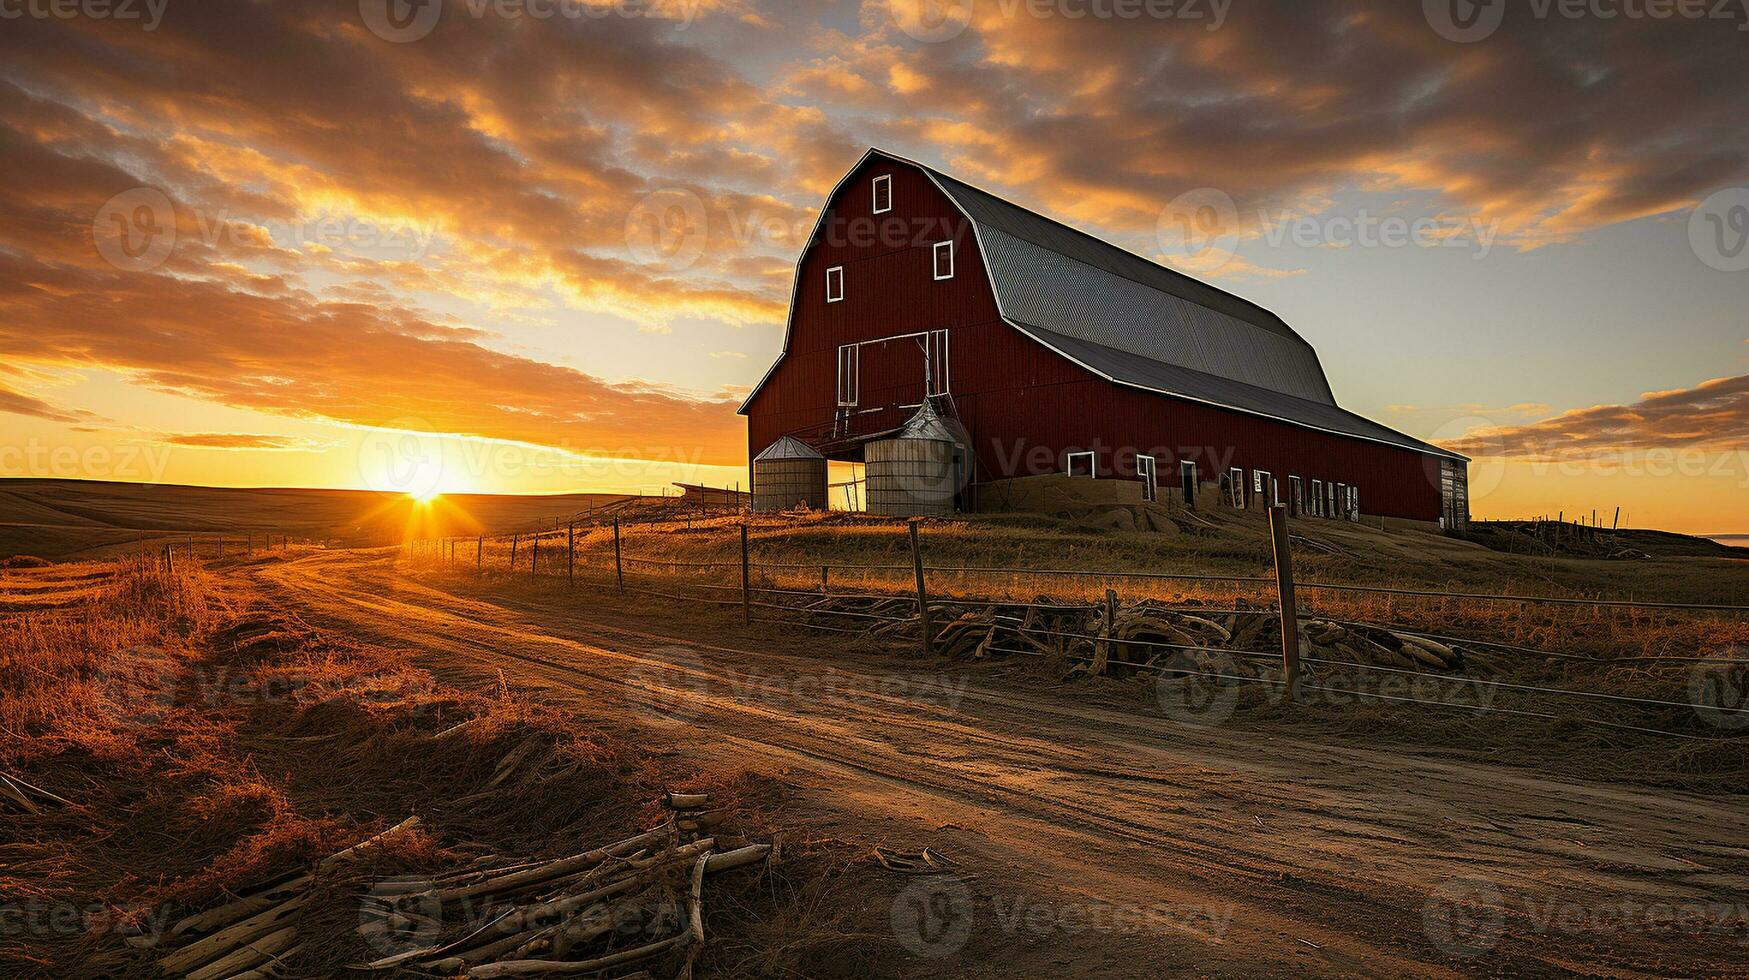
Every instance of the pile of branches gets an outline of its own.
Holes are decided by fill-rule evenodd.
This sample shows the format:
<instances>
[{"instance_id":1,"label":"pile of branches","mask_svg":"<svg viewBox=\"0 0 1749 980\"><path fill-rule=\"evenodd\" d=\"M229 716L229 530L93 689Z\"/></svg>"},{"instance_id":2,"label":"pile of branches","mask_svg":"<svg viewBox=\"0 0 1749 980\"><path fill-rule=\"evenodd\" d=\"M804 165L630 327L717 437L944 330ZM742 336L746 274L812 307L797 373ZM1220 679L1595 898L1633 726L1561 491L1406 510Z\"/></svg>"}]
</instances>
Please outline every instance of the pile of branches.
<instances>
[{"instance_id":1,"label":"pile of branches","mask_svg":"<svg viewBox=\"0 0 1749 980\"><path fill-rule=\"evenodd\" d=\"M1189 610L1148 601L1114 605L1109 626L1104 606L1060 604L1042 596L1029 603L931 603L935 650L947 656L978 659L1005 653L1029 654L1074 667L1078 673L1107 674L1193 672L1257 677L1279 665L1281 637L1279 613L1271 609ZM1489 661L1464 646L1385 627L1313 618L1300 622L1301 655L1322 660L1419 671L1467 673L1496 673ZM852 621L871 638L912 639L917 631L916 602L908 597L823 597L800 607L807 623L840 626Z\"/></svg>"},{"instance_id":2,"label":"pile of branches","mask_svg":"<svg viewBox=\"0 0 1749 980\"><path fill-rule=\"evenodd\" d=\"M753 844L725 849L707 830L717 821L706 794L671 793L665 798L671 817L656 828L594 849L556 859L532 861L488 853L458 869L434 876L401 876L375 881L363 896L357 933L370 949L395 952L355 967L361 970L403 970L474 977L503 977L548 974L594 974L625 969L651 970L666 958L674 976L689 976L704 942L703 887L707 875L767 860L771 845ZM419 825L417 816L323 862L312 872L283 880L236 901L177 923L167 934L178 946L159 960L163 971L200 980L273 977L300 948L300 922L315 882L338 862L353 860L389 836Z\"/></svg>"},{"instance_id":3,"label":"pile of branches","mask_svg":"<svg viewBox=\"0 0 1749 980\"><path fill-rule=\"evenodd\" d=\"M258 888L229 903L179 920L162 937L145 935L128 940L136 946L175 946L159 959L159 966L165 974L182 974L190 980L255 980L282 975L286 960L301 951L300 921L320 878L334 873L339 867L381 849L387 840L421 825L416 815L369 839L323 859L310 871L297 873Z\"/></svg>"}]
</instances>

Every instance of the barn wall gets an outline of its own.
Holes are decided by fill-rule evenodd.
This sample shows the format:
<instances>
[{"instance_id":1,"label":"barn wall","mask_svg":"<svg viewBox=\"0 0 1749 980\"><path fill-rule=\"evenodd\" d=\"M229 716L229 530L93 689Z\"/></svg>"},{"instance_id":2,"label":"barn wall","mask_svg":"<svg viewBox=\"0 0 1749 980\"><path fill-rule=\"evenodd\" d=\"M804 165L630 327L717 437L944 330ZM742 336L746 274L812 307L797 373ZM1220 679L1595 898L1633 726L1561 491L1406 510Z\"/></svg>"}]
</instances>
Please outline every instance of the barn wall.
<instances>
[{"instance_id":1,"label":"barn wall","mask_svg":"<svg viewBox=\"0 0 1749 980\"><path fill-rule=\"evenodd\" d=\"M787 353L749 405L749 459L783 435L829 432L836 409L837 346L917 331L949 330L950 385L956 407L975 444L979 480L1059 472L1069 450L1095 450L1101 477L1133 478L1135 454L1156 455L1162 493L1177 485L1179 459L1196 461L1206 482L1232 466L1270 471L1287 497L1289 476L1358 485L1363 513L1430 521L1440 517L1437 459L1413 451L1319 432L1213 406L1118 385L1096 376L1001 321L970 228L954 206L919 169L871 157L847 181L830 207L819 240L803 255ZM899 424L921 397L921 352L896 342L865 353L860 406L885 409L856 415L856 432L873 432ZM944 281L931 280L931 244L951 235L956 239L956 276ZM894 209L882 216L871 214L871 178L892 173ZM825 303L825 269L838 264L845 267L845 301Z\"/></svg>"}]
</instances>

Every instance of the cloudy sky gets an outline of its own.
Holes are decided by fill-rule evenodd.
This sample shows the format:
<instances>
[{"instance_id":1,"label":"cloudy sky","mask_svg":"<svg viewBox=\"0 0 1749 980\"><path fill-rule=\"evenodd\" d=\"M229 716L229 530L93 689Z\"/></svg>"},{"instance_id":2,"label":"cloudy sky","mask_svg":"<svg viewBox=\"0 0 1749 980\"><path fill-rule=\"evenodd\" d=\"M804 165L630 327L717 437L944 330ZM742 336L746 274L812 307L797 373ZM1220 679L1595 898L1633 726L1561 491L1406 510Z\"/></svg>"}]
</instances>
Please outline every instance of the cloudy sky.
<instances>
[{"instance_id":1,"label":"cloudy sky","mask_svg":"<svg viewBox=\"0 0 1749 980\"><path fill-rule=\"evenodd\" d=\"M398 487L389 463L409 443L440 450L443 490L654 489L672 479L744 480L744 426L732 410L779 349L792 264L823 195L871 144L921 160L1245 295L1280 313L1319 349L1338 397L1348 408L1477 456L1473 510L1485 517L1624 507L1632 523L1704 532L1749 530L1749 11L1727 4L1388 2L1206 0L879 0L787 3L762 0L275 0L0 0L0 474L229 484Z\"/></svg>"}]
</instances>

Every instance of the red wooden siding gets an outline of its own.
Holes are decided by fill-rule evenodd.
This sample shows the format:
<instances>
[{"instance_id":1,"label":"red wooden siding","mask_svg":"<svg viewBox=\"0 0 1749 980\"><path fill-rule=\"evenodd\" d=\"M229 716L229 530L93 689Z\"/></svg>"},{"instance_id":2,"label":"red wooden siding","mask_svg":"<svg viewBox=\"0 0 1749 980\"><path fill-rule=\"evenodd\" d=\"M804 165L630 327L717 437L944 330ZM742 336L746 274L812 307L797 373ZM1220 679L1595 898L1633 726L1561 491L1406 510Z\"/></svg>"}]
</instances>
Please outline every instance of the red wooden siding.
<instances>
[{"instance_id":1,"label":"red wooden siding","mask_svg":"<svg viewBox=\"0 0 1749 980\"><path fill-rule=\"evenodd\" d=\"M1358 486L1363 513L1433 521L1440 516L1438 460L1417 452L1323 432L1108 382L1001 321L970 226L921 170L872 157L850 176L831 202L819 237L802 256L786 353L749 404L749 459L784 434L829 432L836 408L838 346L934 329L949 331L950 392L975 447L978 481L1061 471L1068 450L1097 451L1099 475L1133 477L1135 454L1155 455L1162 488L1176 487L1179 460L1196 460L1206 481L1232 466L1270 471L1287 497L1289 475ZM886 407L884 412L856 415L856 432L895 426L921 397L921 355L911 339L864 350L859 408ZM956 240L954 279L932 280L932 245L950 235ZM892 211L872 215L872 177L892 174ZM845 299L825 302L825 269L844 266Z\"/></svg>"}]
</instances>

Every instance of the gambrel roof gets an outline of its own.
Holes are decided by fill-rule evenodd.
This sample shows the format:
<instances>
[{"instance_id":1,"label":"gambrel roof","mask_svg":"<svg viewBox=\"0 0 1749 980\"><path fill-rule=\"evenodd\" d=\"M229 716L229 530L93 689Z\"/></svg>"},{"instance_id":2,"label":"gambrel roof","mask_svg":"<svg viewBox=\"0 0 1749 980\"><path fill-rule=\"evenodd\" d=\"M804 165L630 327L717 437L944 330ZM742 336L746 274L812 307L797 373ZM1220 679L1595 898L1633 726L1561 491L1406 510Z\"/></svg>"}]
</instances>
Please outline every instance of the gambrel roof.
<instances>
[{"instance_id":1,"label":"gambrel roof","mask_svg":"<svg viewBox=\"0 0 1749 980\"><path fill-rule=\"evenodd\" d=\"M1315 429L1457 459L1466 458L1415 439L1339 407L1314 349L1279 317L1260 306L1037 213L922 164L871 148L846 177L857 172L873 156L923 170L971 223L1001 315L1007 323L1083 367L1116 383L1176 396ZM759 390L757 385L741 408L743 413Z\"/></svg>"}]
</instances>

